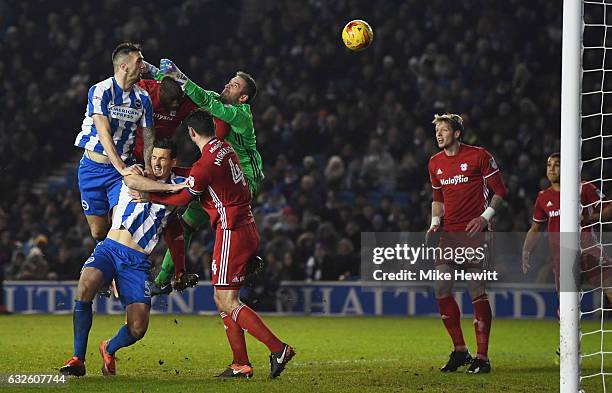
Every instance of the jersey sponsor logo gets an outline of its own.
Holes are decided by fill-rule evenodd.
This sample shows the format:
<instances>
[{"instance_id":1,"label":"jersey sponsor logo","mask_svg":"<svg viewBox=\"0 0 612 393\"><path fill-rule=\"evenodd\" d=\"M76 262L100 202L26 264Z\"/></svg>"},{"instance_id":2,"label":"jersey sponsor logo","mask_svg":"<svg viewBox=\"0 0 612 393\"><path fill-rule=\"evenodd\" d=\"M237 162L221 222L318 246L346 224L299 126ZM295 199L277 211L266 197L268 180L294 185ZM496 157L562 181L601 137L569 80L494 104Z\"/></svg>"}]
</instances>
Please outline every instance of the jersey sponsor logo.
<instances>
[{"instance_id":1,"label":"jersey sponsor logo","mask_svg":"<svg viewBox=\"0 0 612 393\"><path fill-rule=\"evenodd\" d=\"M457 185L462 183L466 183L470 180L469 179L468 177L461 174L460 175L456 175L450 178L442 179L440 179L440 183L443 185Z\"/></svg>"},{"instance_id":2,"label":"jersey sponsor logo","mask_svg":"<svg viewBox=\"0 0 612 393\"><path fill-rule=\"evenodd\" d=\"M489 161L490 165L493 169L498 169L498 166L494 158L492 156Z\"/></svg>"},{"instance_id":3,"label":"jersey sponsor logo","mask_svg":"<svg viewBox=\"0 0 612 393\"><path fill-rule=\"evenodd\" d=\"M461 163L460 166L461 171L467 171L468 167L467 163Z\"/></svg>"},{"instance_id":4,"label":"jersey sponsor logo","mask_svg":"<svg viewBox=\"0 0 612 393\"><path fill-rule=\"evenodd\" d=\"M438 169L436 173L436 175L440 175L444 172L440 169Z\"/></svg>"},{"instance_id":5,"label":"jersey sponsor logo","mask_svg":"<svg viewBox=\"0 0 612 393\"><path fill-rule=\"evenodd\" d=\"M238 164L234 164L231 158L228 161L229 163L232 176L234 183L236 184L240 182L245 186L246 186L246 182L244 177L244 173L242 172L241 168Z\"/></svg>"},{"instance_id":6,"label":"jersey sponsor logo","mask_svg":"<svg viewBox=\"0 0 612 393\"><path fill-rule=\"evenodd\" d=\"M109 113L112 118L123 121L134 122L138 121L142 115L142 110L129 107L122 106L118 106L110 105L109 108Z\"/></svg>"},{"instance_id":7,"label":"jersey sponsor logo","mask_svg":"<svg viewBox=\"0 0 612 393\"><path fill-rule=\"evenodd\" d=\"M550 207L554 205L553 204L551 201L548 201L546 205L546 207Z\"/></svg>"},{"instance_id":8,"label":"jersey sponsor logo","mask_svg":"<svg viewBox=\"0 0 612 393\"><path fill-rule=\"evenodd\" d=\"M185 180L189 188L192 188L194 186L195 182L194 177L192 176L190 176Z\"/></svg>"},{"instance_id":9,"label":"jersey sponsor logo","mask_svg":"<svg viewBox=\"0 0 612 393\"><path fill-rule=\"evenodd\" d=\"M560 215L560 210L552 210L554 211L549 211L549 217L551 218L555 217L559 217Z\"/></svg>"},{"instance_id":10,"label":"jersey sponsor logo","mask_svg":"<svg viewBox=\"0 0 612 393\"><path fill-rule=\"evenodd\" d=\"M85 211L89 210L89 205L87 201L83 200L81 202L82 207Z\"/></svg>"},{"instance_id":11,"label":"jersey sponsor logo","mask_svg":"<svg viewBox=\"0 0 612 393\"><path fill-rule=\"evenodd\" d=\"M171 112L170 115L171 116L168 116L161 114L155 112L153 115L155 119L170 121L171 121L175 118L172 117L176 115Z\"/></svg>"}]
</instances>

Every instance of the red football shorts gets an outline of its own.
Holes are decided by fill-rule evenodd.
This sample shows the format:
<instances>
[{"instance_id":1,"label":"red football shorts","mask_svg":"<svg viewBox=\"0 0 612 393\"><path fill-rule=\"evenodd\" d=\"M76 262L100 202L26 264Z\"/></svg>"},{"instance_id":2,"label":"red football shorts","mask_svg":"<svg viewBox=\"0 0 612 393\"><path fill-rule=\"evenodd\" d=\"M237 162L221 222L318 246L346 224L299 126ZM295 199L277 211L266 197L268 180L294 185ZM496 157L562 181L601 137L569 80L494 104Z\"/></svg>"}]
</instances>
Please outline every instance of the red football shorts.
<instances>
[{"instance_id":1,"label":"red football shorts","mask_svg":"<svg viewBox=\"0 0 612 393\"><path fill-rule=\"evenodd\" d=\"M220 225L217 227L216 236L211 266L212 280L212 284L220 289L239 289L244 280L248 263L257 255L260 240L256 225L254 222L242 226L232 230L222 229Z\"/></svg>"},{"instance_id":2,"label":"red football shorts","mask_svg":"<svg viewBox=\"0 0 612 393\"><path fill-rule=\"evenodd\" d=\"M483 269L487 267L489 258L488 243L491 232L481 232L477 233L472 236L465 232L442 232L438 246L438 253L437 251L434 266L444 265L448 265L455 268L466 269L474 268L477 269Z\"/></svg>"}]
</instances>

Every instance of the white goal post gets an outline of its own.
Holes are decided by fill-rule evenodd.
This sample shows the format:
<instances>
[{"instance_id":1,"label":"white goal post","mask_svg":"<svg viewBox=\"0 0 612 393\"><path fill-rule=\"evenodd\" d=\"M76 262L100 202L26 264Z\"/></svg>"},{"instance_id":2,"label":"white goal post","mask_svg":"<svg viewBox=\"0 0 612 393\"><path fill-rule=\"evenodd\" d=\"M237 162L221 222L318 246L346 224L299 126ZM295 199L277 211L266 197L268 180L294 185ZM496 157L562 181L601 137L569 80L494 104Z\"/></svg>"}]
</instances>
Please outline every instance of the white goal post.
<instances>
[{"instance_id":1,"label":"white goal post","mask_svg":"<svg viewBox=\"0 0 612 393\"><path fill-rule=\"evenodd\" d=\"M577 393L580 388L580 350L579 341L580 329L579 288L570 288L568 284L577 282L573 278L578 268L577 263L580 246L579 242L580 220L580 180L581 158L580 150L581 144L581 74L583 15L583 0L563 0L562 66L561 101L561 175L563 182L561 193L561 217L560 229L562 240L560 271L561 280L560 289L560 393Z\"/></svg>"}]
</instances>

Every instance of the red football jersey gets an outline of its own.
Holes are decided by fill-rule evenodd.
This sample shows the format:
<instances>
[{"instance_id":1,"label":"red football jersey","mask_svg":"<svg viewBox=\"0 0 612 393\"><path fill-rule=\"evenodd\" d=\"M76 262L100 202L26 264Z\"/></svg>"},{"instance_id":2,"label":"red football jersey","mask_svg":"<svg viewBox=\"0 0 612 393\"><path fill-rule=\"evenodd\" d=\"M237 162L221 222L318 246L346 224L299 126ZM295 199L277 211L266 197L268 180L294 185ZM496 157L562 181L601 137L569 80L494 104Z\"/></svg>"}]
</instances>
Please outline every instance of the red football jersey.
<instances>
[{"instance_id":1,"label":"red football jersey","mask_svg":"<svg viewBox=\"0 0 612 393\"><path fill-rule=\"evenodd\" d=\"M547 223L547 232L552 233L560 233L560 192L555 190L552 186L539 192L534 205L533 217L533 221L541 223ZM583 206L589 206L582 210L582 217L585 218L592 214L594 210L605 198L603 194L591 183L582 183L580 200ZM559 258L559 243L558 236L549 236L549 245L554 258ZM586 236L582 235L582 247L588 247L594 243L592 236ZM583 228L582 232L586 232L593 233L593 227Z\"/></svg>"},{"instance_id":2,"label":"red football jersey","mask_svg":"<svg viewBox=\"0 0 612 393\"><path fill-rule=\"evenodd\" d=\"M211 225L214 229L220 224L222 229L233 229L255 221L250 207L251 197L249 189L237 156L230 144L214 137L203 149L201 158L193 166L190 173L193 183L188 190L193 196L199 196L203 207L211 219Z\"/></svg>"},{"instance_id":3,"label":"red football jersey","mask_svg":"<svg viewBox=\"0 0 612 393\"><path fill-rule=\"evenodd\" d=\"M431 184L435 195L436 191L441 191L444 205L444 230L451 232L464 231L469 222L483 213L487 206L489 194L487 180L493 176L501 176L497 165L491 154L483 148L464 144L460 144L459 152L453 156L449 156L443 151L431 156L429 163L429 172ZM499 183L503 186L501 179Z\"/></svg>"},{"instance_id":4,"label":"red football jersey","mask_svg":"<svg viewBox=\"0 0 612 393\"><path fill-rule=\"evenodd\" d=\"M180 124L194 109L199 107L187 97L185 97L178 109L174 111L168 111L160 102L160 90L161 82L154 80L140 80L137 84L148 92L151 98L154 114L153 113L155 134L155 138L170 138L174 136L176 130ZM141 128L138 127L133 155L141 162L143 161L143 141ZM228 124L214 117L215 127L215 132L217 137L222 139L226 137L230 130Z\"/></svg>"}]
</instances>

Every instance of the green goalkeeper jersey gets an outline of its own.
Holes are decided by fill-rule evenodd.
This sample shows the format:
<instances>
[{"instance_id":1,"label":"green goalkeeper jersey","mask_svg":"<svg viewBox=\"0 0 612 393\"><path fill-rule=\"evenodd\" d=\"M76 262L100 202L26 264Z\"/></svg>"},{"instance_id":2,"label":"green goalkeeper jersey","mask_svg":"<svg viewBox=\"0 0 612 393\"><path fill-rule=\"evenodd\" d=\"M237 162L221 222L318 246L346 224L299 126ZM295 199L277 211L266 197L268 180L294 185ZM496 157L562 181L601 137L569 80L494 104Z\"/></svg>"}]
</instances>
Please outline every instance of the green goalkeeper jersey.
<instances>
[{"instance_id":1,"label":"green goalkeeper jersey","mask_svg":"<svg viewBox=\"0 0 612 393\"><path fill-rule=\"evenodd\" d=\"M231 131L225 139L232 146L239 158L242 169L251 189L254 198L259 183L263 178L263 166L261 157L256 148L256 137L253 122L253 118L249 104L225 104L222 102L219 94L215 92L203 89L189 80L185 85L185 92L194 103L200 107L206 110L213 116L224 121L230 125Z\"/></svg>"}]
</instances>

